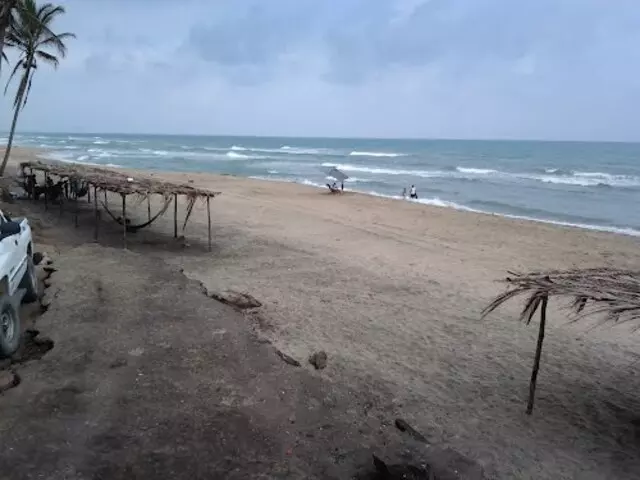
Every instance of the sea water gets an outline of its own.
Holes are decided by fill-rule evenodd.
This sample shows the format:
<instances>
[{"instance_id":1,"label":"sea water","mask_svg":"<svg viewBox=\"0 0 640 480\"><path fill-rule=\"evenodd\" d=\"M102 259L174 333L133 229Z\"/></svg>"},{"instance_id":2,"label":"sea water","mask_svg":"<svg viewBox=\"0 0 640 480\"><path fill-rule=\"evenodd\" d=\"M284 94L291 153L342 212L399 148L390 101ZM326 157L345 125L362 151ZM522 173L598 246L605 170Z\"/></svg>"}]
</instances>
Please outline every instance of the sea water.
<instances>
[{"instance_id":1,"label":"sea water","mask_svg":"<svg viewBox=\"0 0 640 480\"><path fill-rule=\"evenodd\" d=\"M284 138L204 136L75 134L35 134L16 135L15 145L47 149L46 157L59 161L154 170L221 173L271 180L294 182L322 188L331 181L326 172L335 166L349 176L344 188L368 194L400 198L403 190L415 185L421 203L640 236L640 144L571 142L423 140Z\"/></svg>"}]
</instances>

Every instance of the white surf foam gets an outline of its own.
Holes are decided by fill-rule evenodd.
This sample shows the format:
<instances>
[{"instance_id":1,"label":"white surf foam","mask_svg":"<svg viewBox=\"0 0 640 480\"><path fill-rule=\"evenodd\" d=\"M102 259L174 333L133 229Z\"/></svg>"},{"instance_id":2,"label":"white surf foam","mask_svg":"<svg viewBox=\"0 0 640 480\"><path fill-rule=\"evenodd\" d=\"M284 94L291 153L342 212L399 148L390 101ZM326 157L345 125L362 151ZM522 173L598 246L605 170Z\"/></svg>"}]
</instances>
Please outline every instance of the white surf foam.
<instances>
[{"instance_id":1,"label":"white surf foam","mask_svg":"<svg viewBox=\"0 0 640 480\"><path fill-rule=\"evenodd\" d=\"M456 170L461 173L480 175L487 175L499 173L501 173L496 170L490 169L474 168L460 167L456 167Z\"/></svg>"},{"instance_id":2,"label":"white surf foam","mask_svg":"<svg viewBox=\"0 0 640 480\"><path fill-rule=\"evenodd\" d=\"M350 152L349 156L357 156L380 157L397 157L406 156L406 154L400 153L380 152L358 151L353 151L351 152Z\"/></svg>"},{"instance_id":3,"label":"white surf foam","mask_svg":"<svg viewBox=\"0 0 640 480\"><path fill-rule=\"evenodd\" d=\"M248 159L251 157L250 156L242 154L240 154L234 151L230 151L226 153L226 157L234 159Z\"/></svg>"}]
</instances>

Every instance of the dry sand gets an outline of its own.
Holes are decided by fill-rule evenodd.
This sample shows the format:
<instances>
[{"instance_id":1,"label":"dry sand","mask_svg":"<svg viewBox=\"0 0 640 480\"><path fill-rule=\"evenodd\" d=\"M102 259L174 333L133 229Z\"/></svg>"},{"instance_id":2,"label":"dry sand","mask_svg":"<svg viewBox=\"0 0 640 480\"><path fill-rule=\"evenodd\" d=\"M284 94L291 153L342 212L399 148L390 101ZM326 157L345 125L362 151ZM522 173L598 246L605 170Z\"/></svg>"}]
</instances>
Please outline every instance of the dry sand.
<instances>
[{"instance_id":1,"label":"dry sand","mask_svg":"<svg viewBox=\"0 0 640 480\"><path fill-rule=\"evenodd\" d=\"M263 302L261 332L291 356L304 360L311 352L322 349L329 354L329 365L322 375L333 381L369 386L374 396L377 388L392 392L394 408L420 430L478 460L498 478L636 478L640 473L639 432L635 426L640 415L640 381L636 373L639 356L638 337L622 326L593 328L588 324L571 324L563 313L554 310L546 339L534 416L523 414L537 329L517 323L515 309L506 309L481 322L480 311L503 288L495 282L509 270L537 269L609 265L639 267L638 240L634 238L469 213L349 193L335 197L317 189L298 185L205 174L152 173L156 177L183 180L224 193L212 202L214 252L206 255L206 212L198 205L185 233L190 245L187 249L153 248L154 252L212 290L233 289L247 291ZM128 239L131 250L148 250L156 232L171 233L173 220L169 214L152 227L153 233L143 232ZM145 218L147 208L138 205L137 218ZM15 160L30 156L33 152L18 151ZM116 243L118 234L114 228L107 238Z\"/></svg>"}]
</instances>

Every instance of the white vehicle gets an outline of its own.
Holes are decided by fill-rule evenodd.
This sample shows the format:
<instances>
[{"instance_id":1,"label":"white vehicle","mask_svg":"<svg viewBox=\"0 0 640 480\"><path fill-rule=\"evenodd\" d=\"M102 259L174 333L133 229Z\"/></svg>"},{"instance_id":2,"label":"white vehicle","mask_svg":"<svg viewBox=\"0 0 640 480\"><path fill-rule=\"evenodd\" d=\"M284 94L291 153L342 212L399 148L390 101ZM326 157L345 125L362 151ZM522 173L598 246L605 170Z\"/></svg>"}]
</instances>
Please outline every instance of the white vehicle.
<instances>
[{"instance_id":1,"label":"white vehicle","mask_svg":"<svg viewBox=\"0 0 640 480\"><path fill-rule=\"evenodd\" d=\"M33 259L33 245L31 229L26 218L12 220L0 210L0 357L6 357L12 355L19 348L21 336L20 307L21 302L35 302L38 298L38 281Z\"/></svg>"}]
</instances>

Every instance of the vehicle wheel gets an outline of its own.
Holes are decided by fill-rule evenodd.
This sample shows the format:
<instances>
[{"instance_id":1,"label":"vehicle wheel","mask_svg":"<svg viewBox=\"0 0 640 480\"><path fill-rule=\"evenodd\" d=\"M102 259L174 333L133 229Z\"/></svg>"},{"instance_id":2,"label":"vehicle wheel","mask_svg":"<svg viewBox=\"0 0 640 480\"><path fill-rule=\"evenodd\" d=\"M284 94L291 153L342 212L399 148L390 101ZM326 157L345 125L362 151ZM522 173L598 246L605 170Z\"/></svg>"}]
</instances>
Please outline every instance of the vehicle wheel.
<instances>
[{"instance_id":1,"label":"vehicle wheel","mask_svg":"<svg viewBox=\"0 0 640 480\"><path fill-rule=\"evenodd\" d=\"M15 353L19 346L21 335L21 328L19 314L10 299L7 295L3 295L0 299L0 357L8 357Z\"/></svg>"},{"instance_id":2,"label":"vehicle wheel","mask_svg":"<svg viewBox=\"0 0 640 480\"><path fill-rule=\"evenodd\" d=\"M19 288L24 288L26 292L22 300L25 303L32 303L38 300L39 293L38 284L37 272L34 263L33 259L29 257L27 262L27 269L20 283Z\"/></svg>"}]
</instances>

